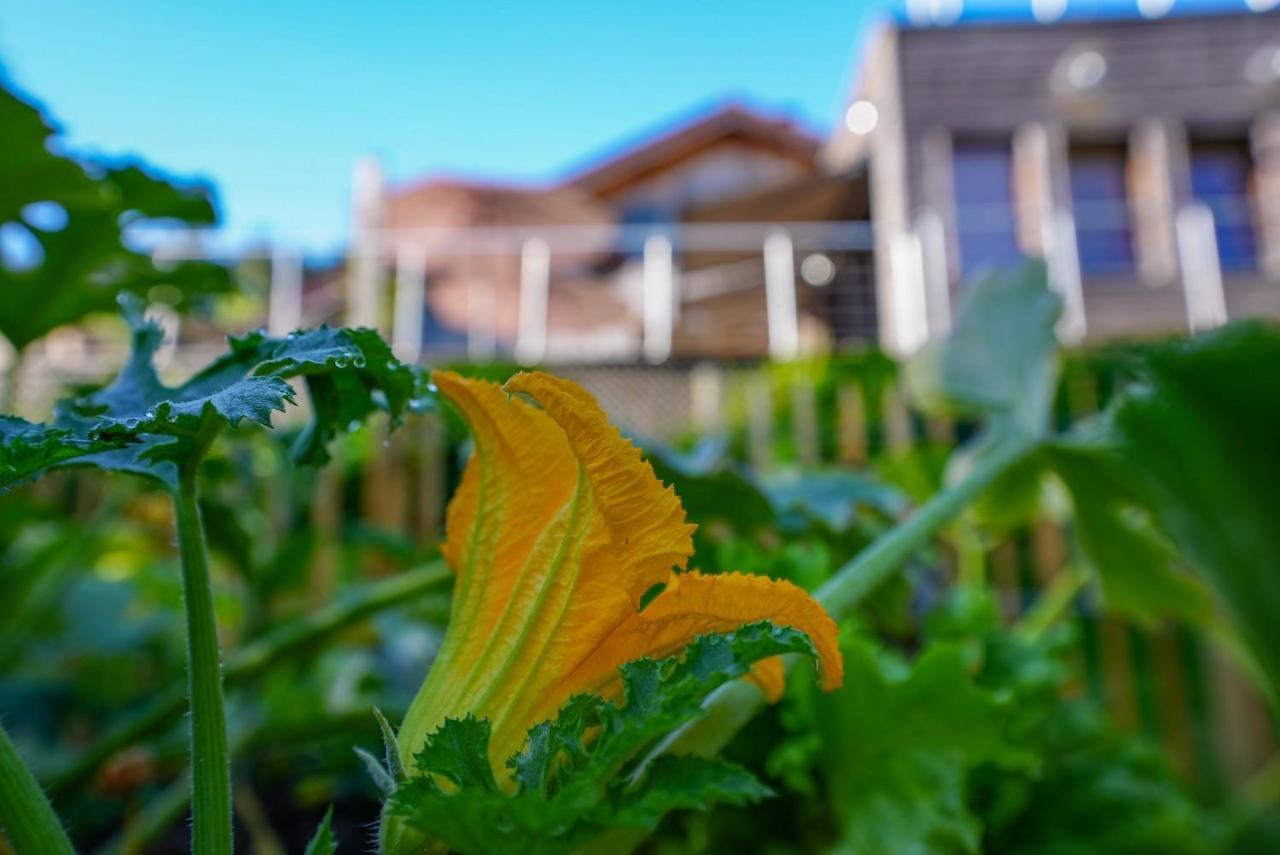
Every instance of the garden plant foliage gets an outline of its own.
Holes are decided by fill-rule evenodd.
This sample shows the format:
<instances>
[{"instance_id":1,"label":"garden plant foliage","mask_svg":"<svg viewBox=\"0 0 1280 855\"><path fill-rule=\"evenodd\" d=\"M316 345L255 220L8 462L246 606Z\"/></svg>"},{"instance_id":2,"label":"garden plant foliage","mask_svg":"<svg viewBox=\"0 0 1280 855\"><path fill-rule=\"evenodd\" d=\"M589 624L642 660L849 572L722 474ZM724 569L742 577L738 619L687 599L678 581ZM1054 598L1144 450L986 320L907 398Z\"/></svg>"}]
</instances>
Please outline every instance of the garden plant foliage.
<instances>
[{"instance_id":1,"label":"garden plant foliage","mask_svg":"<svg viewBox=\"0 0 1280 855\"><path fill-rule=\"evenodd\" d=\"M1196 645L1221 644L1273 700L1280 675L1280 536L1271 495L1280 479L1280 374L1280 333L1260 322L1127 351L1123 380L1102 413L1067 424L1054 412L1063 358L1052 335L1059 304L1036 265L974 285L948 339L932 345L904 370L921 414L961 419L967 443L880 453L868 468L760 474L735 459L732 439L703 438L689 448L638 450L619 436L583 389L547 374L521 374L503 386L439 373L453 431L448 460L456 486L442 553L455 575L452 603L434 541L310 521L310 480L283 464L284 442L240 425L267 426L306 389L311 417L288 440L290 459L307 465L375 458L385 450L356 428L377 413L393 425L433 403L435 391L372 331L322 328L277 338L258 332L230 338L225 355L174 385L154 367L162 334L136 297L164 277L141 265L107 284L129 323L132 354L113 381L63 400L47 424L0 416L0 564L0 716L22 739L0 732L0 825L19 847L41 839L61 853L129 814L121 851L139 851L193 807L197 851L230 852L230 764L270 799L309 798L295 852L352 851L380 807L383 852L624 852L651 839L652 851L997 852L1245 852L1250 813L1168 763L1147 737L1119 729L1092 697L1079 652L1099 608L1133 622L1132 633L1169 626ZM157 185L141 173L36 156L50 129L29 106L6 103L25 177L44 173L44 185L4 184L3 217L26 218L31 201L58 200L73 221L109 207L200 221L208 199ZM1067 521L1066 565L1043 592L997 590L987 550L1050 512ZM102 305L101 294L64 302L54 312L0 315L0 329L18 345ZM305 602L315 544L325 538L340 559L323 602ZM43 236L48 269L14 280L17 295L54 275L85 291L63 265L71 249ZM32 491L28 481L64 469L70 495L90 497L96 516L75 518L60 493ZM233 715L223 716L218 628L234 627L225 675ZM173 572L170 520L153 499L174 502L182 577ZM186 614L190 689L181 688L179 613ZM370 554L397 569L389 579L359 580ZM145 476L123 487L97 485L95 469ZM367 753L374 701L386 755ZM65 839L43 791L52 787L72 833ZM120 726L89 729L102 741L84 746L85 723L117 717ZM1034 601L1016 617L1006 613L1010 593ZM189 697L193 742L178 727ZM136 751L144 784L126 785ZM1247 793L1267 810L1265 787ZM685 568L696 546L700 572Z\"/></svg>"},{"instance_id":2,"label":"garden plant foliage","mask_svg":"<svg viewBox=\"0 0 1280 855\"><path fill-rule=\"evenodd\" d=\"M162 286L175 296L178 308L186 310L206 295L229 291L233 284L226 268L208 262L180 261L159 267L148 252L129 244L127 229L147 222L201 226L214 224L216 217L212 188L202 184L177 183L138 163L73 158L59 151L55 128L41 110L0 85L0 136L4 138L5 156L0 161L0 224L22 238L22 255L0 264L0 333L20 352L58 326L76 322L93 312L112 312L120 293L144 296L154 287Z\"/></svg>"},{"instance_id":3,"label":"garden plant foliage","mask_svg":"<svg viewBox=\"0 0 1280 855\"><path fill-rule=\"evenodd\" d=\"M179 386L169 388L158 377L153 362L164 333L135 300L126 296L121 303L133 337L130 358L116 378L103 389L60 402L51 425L32 424L10 416L0 423L0 490L47 469L74 463L151 477L172 490L177 486L180 468L200 461L219 432L247 421L270 427L272 414L297 401L289 379L302 378L311 394L312 419L295 446L295 460L314 465L328 460L327 441L379 410L399 420L411 405L420 406L424 380L393 357L388 347L373 331L321 328L274 339L259 332L229 339L229 351Z\"/></svg>"},{"instance_id":4,"label":"garden plant foliage","mask_svg":"<svg viewBox=\"0 0 1280 855\"><path fill-rule=\"evenodd\" d=\"M744 676L754 661L785 653L816 655L812 643L799 631L758 622L731 633L706 635L695 639L682 654L662 660L639 659L622 667L623 697L619 706L587 693L573 697L553 719L531 728L525 747L506 761L509 779L499 781L489 764L489 722L472 717L446 720L415 757L416 776L401 781L390 793L390 812L452 848L474 853L499 853L517 850L535 853L571 852L613 828L630 827L652 830L664 815L674 809L705 809L716 803L741 804L768 796L771 792L747 769L715 758L663 757L635 775L634 763L646 747L670 730L699 715L703 697L726 681Z\"/></svg>"}]
</instances>

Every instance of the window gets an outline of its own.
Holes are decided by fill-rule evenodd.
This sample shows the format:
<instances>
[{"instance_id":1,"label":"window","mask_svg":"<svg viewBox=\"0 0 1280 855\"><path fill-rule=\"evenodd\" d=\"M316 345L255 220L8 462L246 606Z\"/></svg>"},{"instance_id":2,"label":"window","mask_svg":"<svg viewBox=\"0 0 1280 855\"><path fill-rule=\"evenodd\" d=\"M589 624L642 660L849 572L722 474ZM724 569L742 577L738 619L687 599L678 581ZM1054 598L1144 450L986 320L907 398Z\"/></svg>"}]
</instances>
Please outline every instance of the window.
<instances>
[{"instance_id":1,"label":"window","mask_svg":"<svg viewBox=\"0 0 1280 855\"><path fill-rule=\"evenodd\" d=\"M952 147L953 182L955 197L956 225L962 275L965 280L985 269L1010 267L1018 262L1022 255L1018 246L1013 201L1013 163L1011 141L974 141L956 140Z\"/></svg>"},{"instance_id":2,"label":"window","mask_svg":"<svg viewBox=\"0 0 1280 855\"><path fill-rule=\"evenodd\" d=\"M1123 147L1100 147L1073 147L1069 156L1070 186L1076 229L1081 273L1086 276L1108 276L1131 274L1134 270L1134 249L1128 198L1126 153Z\"/></svg>"},{"instance_id":3,"label":"window","mask_svg":"<svg viewBox=\"0 0 1280 855\"><path fill-rule=\"evenodd\" d=\"M1191 146L1191 190L1193 198L1208 207L1213 215L1220 262L1225 273L1255 270L1257 265L1257 247L1251 209L1250 182L1252 163L1248 143L1241 142L1193 142Z\"/></svg>"}]
</instances>

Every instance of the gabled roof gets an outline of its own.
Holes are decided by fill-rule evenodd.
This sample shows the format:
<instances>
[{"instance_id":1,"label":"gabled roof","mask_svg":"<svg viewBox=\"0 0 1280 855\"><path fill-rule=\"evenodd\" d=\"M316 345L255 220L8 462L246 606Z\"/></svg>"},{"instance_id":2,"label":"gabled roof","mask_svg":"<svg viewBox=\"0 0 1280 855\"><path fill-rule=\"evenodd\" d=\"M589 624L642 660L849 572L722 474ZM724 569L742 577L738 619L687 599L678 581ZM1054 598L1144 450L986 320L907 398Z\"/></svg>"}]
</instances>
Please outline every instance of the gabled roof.
<instances>
[{"instance_id":1,"label":"gabled roof","mask_svg":"<svg viewBox=\"0 0 1280 855\"><path fill-rule=\"evenodd\" d=\"M389 194L388 215L390 227L446 227L574 224L579 225L611 223L613 218L611 213L583 191L568 187L540 187L501 182L445 177L435 177L409 185L393 188Z\"/></svg>"},{"instance_id":2,"label":"gabled roof","mask_svg":"<svg viewBox=\"0 0 1280 855\"><path fill-rule=\"evenodd\" d=\"M630 144L566 179L562 186L576 188L601 197L606 197L638 181L727 140L737 141L792 159L806 167L812 166L820 144L819 139L784 116L770 116L730 102L690 121L683 121L664 132L642 134L639 142Z\"/></svg>"}]
</instances>

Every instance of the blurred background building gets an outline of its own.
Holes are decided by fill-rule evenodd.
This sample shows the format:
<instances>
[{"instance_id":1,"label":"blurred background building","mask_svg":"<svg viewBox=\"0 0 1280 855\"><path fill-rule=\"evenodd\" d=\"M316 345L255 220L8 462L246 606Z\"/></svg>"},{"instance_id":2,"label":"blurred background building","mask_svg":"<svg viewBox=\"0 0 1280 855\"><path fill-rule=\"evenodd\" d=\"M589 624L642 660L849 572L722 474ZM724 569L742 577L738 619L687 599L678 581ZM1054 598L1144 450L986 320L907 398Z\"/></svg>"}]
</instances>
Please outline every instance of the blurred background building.
<instances>
[{"instance_id":1,"label":"blurred background building","mask_svg":"<svg viewBox=\"0 0 1280 855\"><path fill-rule=\"evenodd\" d=\"M1044 257L1068 308L1062 331L1071 339L1160 334L1214 326L1229 317L1280 310L1280 15L1235 14L1218 16L928 28L887 28L871 43L847 121L824 150L824 170L838 174L868 167L883 339L891 348L910 349L921 337L946 327L949 306L963 293L963 283L986 269L1016 263L1020 256Z\"/></svg>"},{"instance_id":2,"label":"blurred background building","mask_svg":"<svg viewBox=\"0 0 1280 855\"><path fill-rule=\"evenodd\" d=\"M636 139L556 184L521 186L436 177L385 187L376 162L356 168L353 255L337 269L309 276L296 295L287 292L297 273L277 270L276 327L335 317L387 327L402 354L572 362L795 355L875 342L903 354L945 329L966 280L1029 258L1043 258L1067 307L1060 332L1070 341L1164 334L1211 327L1239 315L1280 313L1280 16L1271 12L1041 23L961 22L951 26L885 24L857 49L861 60L843 122L828 139L750 104L715 105Z\"/></svg>"},{"instance_id":3,"label":"blurred background building","mask_svg":"<svg viewBox=\"0 0 1280 855\"><path fill-rule=\"evenodd\" d=\"M906 4L909 14L875 27L852 52L857 61L841 122L824 135L775 108L741 101L711 104L610 148L559 180L538 184L474 180L439 174L391 184L376 159L357 162L353 175L350 243L339 258L320 259L283 233L249 251L220 249L216 235L161 233L154 249L158 258L212 258L252 270L264 283L266 313L247 320L279 333L324 321L378 327L404 359L495 359L563 365L688 363L706 359L780 359L876 345L899 357L946 330L966 284L983 273L1042 258L1066 308L1059 331L1069 343L1203 330L1244 314L1280 314L1280 11L1169 14L1170 4L1138 3L1145 16L1065 17L1066 3L1036 0L1034 22L982 15L953 21L946 15L956 4ZM95 350L58 338L50 351L54 373L73 378L96 371ZM177 359L220 347L221 328L188 319L180 333Z\"/></svg>"}]
</instances>

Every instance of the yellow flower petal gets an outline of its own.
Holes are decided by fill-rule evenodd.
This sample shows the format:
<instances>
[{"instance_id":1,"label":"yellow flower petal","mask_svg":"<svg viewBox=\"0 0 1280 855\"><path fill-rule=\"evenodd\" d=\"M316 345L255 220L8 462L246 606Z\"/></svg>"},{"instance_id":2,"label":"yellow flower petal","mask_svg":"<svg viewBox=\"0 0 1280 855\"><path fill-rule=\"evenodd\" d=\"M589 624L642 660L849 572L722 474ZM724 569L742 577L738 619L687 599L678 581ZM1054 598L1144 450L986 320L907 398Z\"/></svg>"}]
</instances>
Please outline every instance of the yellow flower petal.
<instances>
[{"instance_id":1,"label":"yellow flower petal","mask_svg":"<svg viewBox=\"0 0 1280 855\"><path fill-rule=\"evenodd\" d=\"M672 488L662 486L638 450L611 426L591 395L571 382L536 373L517 375L503 387L439 372L433 377L442 394L460 409L473 431L475 452L448 512L444 554L459 576L451 619L442 648L402 727L398 741L405 763L444 718L474 714L492 722L491 756L496 768L522 745L529 726L553 716L571 695L584 690L611 697L620 688L617 666L644 656L660 657L677 652L695 636L765 619L808 633L823 659L823 685L839 684L839 659L834 626L813 600L793 585L756 577L679 574L692 554L692 529ZM780 687L780 668L766 663L755 671L756 682L769 692ZM642 612L638 609L643 595L659 582L667 586Z\"/></svg>"},{"instance_id":2,"label":"yellow flower petal","mask_svg":"<svg viewBox=\"0 0 1280 855\"><path fill-rule=\"evenodd\" d=\"M751 671L745 678L758 687L769 703L777 703L782 697L785 690L785 670L782 656L773 656L755 663Z\"/></svg>"},{"instance_id":3,"label":"yellow flower petal","mask_svg":"<svg viewBox=\"0 0 1280 855\"><path fill-rule=\"evenodd\" d=\"M788 581L743 574L706 575L692 572L671 575L665 589L642 611L634 613L616 627L560 683L549 690L534 720L549 717L570 695L585 692L616 699L622 689L618 668L639 657L661 658L676 654L698 635L732 631L744 625L761 621L802 630L811 640L819 656L821 685L826 691L841 686L843 674L835 623L807 593ZM781 667L764 663L751 676L767 695L780 695Z\"/></svg>"}]
</instances>

